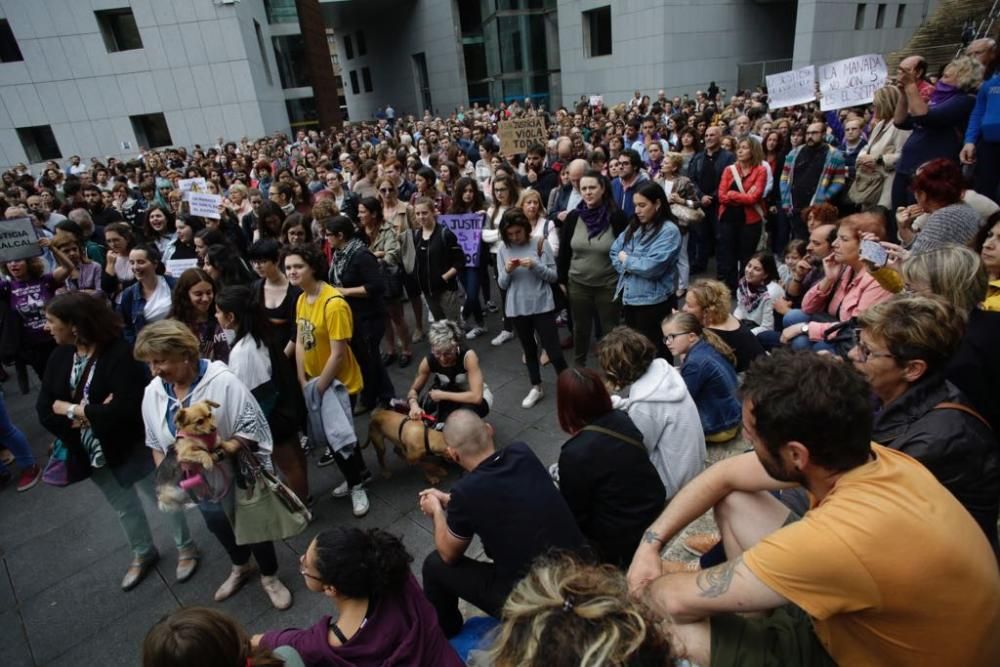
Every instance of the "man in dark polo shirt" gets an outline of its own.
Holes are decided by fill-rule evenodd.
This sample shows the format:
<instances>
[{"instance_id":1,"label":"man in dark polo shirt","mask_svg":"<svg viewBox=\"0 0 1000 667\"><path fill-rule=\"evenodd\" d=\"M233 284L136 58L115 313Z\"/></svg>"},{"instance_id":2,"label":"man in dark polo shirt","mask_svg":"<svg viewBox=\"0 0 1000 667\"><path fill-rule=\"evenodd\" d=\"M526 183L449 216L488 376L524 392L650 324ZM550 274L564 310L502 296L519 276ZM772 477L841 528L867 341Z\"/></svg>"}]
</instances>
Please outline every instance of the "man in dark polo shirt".
<instances>
[{"instance_id":1,"label":"man in dark polo shirt","mask_svg":"<svg viewBox=\"0 0 1000 667\"><path fill-rule=\"evenodd\" d=\"M585 541L570 510L542 464L524 442L516 442L499 451L494 447L494 429L472 412L464 409L452 413L447 419L444 432L450 454L467 473L446 493L434 488L420 492L420 509L433 519L436 550L425 559L422 574L425 594L435 608L445 636L451 637L459 633L464 621L458 607L459 598L466 600L497 618L511 589L526 574L535 558L551 549L583 551ZM492 563L477 561L464 556L473 537L478 534Z\"/></svg>"}]
</instances>

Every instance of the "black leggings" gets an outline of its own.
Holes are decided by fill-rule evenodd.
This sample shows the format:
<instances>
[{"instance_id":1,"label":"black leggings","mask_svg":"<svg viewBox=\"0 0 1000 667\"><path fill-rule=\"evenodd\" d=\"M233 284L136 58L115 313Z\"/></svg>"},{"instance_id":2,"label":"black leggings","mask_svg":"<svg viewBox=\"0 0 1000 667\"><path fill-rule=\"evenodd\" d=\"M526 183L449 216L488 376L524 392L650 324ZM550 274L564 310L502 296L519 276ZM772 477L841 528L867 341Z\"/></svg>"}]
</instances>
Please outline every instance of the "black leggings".
<instances>
[{"instance_id":1,"label":"black leggings","mask_svg":"<svg viewBox=\"0 0 1000 667\"><path fill-rule=\"evenodd\" d=\"M227 552L234 566L247 565L252 554L260 569L261 574L265 576L274 576L279 568L273 542L265 542L243 545L238 545L229 519L220 503L202 502L198 506L207 527Z\"/></svg>"},{"instance_id":2,"label":"black leggings","mask_svg":"<svg viewBox=\"0 0 1000 667\"><path fill-rule=\"evenodd\" d=\"M528 369L530 381L533 386L541 384L540 367L538 357L538 346L535 339L535 333L539 337L542 347L548 355L557 376L563 370L567 368L567 364L563 356L554 311L549 311L544 313L513 317L509 319L525 353L525 362Z\"/></svg>"},{"instance_id":3,"label":"black leggings","mask_svg":"<svg viewBox=\"0 0 1000 667\"><path fill-rule=\"evenodd\" d=\"M361 392L361 402L368 407L373 407L379 402L386 406L394 396L394 388L381 359L380 343L385 333L385 319L370 321L356 322L355 334L351 341L350 346L358 362L363 378L363 388Z\"/></svg>"},{"instance_id":4,"label":"black leggings","mask_svg":"<svg viewBox=\"0 0 1000 667\"><path fill-rule=\"evenodd\" d=\"M673 358L663 341L661 322L676 308L677 300L675 295L671 295L667 300L658 304L646 305L624 305L623 310L624 321L627 326L641 333L651 341L657 350L657 356L664 358L672 363Z\"/></svg>"}]
</instances>

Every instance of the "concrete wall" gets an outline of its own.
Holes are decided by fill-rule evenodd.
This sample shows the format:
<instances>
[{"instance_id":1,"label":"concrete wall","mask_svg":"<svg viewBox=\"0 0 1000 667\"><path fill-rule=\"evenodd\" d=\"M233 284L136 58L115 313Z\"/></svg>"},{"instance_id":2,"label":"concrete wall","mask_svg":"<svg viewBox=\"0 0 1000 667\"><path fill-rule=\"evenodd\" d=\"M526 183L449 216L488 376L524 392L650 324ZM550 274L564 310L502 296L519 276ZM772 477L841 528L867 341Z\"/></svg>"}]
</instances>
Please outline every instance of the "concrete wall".
<instances>
[{"instance_id":1,"label":"concrete wall","mask_svg":"<svg viewBox=\"0 0 1000 667\"><path fill-rule=\"evenodd\" d=\"M27 159L14 128L50 124L64 158L71 155L133 158L139 147L128 116L164 112L174 145L212 144L219 135L230 139L287 129L288 121L261 0L245 0L235 5L217 5L211 0L0 0L0 15L9 21L25 61L0 64L0 165L7 166ZM144 48L108 54L93 11L132 6ZM274 83L267 83L251 19L256 18L261 26ZM122 141L131 142L133 152L122 152Z\"/></svg>"},{"instance_id":2,"label":"concrete wall","mask_svg":"<svg viewBox=\"0 0 1000 667\"><path fill-rule=\"evenodd\" d=\"M921 0L907 0L891 2L865 2L864 19L860 30L855 30L858 5L863 4L853 0L799 0L795 32L794 67L800 67L810 64L817 65L858 55L873 53L887 54L903 46L923 20L925 12L932 11L938 2ZM885 5L883 28L876 28L878 9L880 3ZM905 5L901 28L896 28L897 15L900 5Z\"/></svg>"},{"instance_id":3,"label":"concrete wall","mask_svg":"<svg viewBox=\"0 0 1000 667\"><path fill-rule=\"evenodd\" d=\"M329 25L336 33L336 45L350 119L356 121L371 119L378 109L391 104L398 115L422 113L412 55L423 52L426 60L434 113L447 114L460 105L467 105L468 98L456 0L414 0L407 2L390 2L386 0L355 0L351 2L324 2L320 1ZM356 33L363 30L367 47L367 56L357 55ZM371 72L373 92L365 94L361 70L367 66ZM348 34L354 43L354 58L347 59L343 39ZM356 71L359 83L359 94L353 94L350 81L351 71Z\"/></svg>"},{"instance_id":4,"label":"concrete wall","mask_svg":"<svg viewBox=\"0 0 1000 667\"><path fill-rule=\"evenodd\" d=\"M759 3L753 0L719 0L709 3L699 0L560 0L558 4L559 39L561 52L562 98L565 103L575 102L581 95L602 94L606 102L625 101L636 88L652 95L662 88L671 96L703 89L713 80L722 88L735 89L739 63L792 57L794 23L794 3ZM611 56L587 57L584 49L582 12L605 5L611 5L613 46Z\"/></svg>"}]
</instances>

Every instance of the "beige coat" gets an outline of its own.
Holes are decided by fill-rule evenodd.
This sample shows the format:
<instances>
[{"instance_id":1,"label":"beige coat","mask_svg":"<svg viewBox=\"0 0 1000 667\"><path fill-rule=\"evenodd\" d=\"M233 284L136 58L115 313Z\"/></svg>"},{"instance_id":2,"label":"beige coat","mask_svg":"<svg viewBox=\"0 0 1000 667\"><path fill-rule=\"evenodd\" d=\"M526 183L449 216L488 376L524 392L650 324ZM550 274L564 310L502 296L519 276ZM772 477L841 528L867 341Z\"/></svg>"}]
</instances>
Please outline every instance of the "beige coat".
<instances>
[{"instance_id":1,"label":"beige coat","mask_svg":"<svg viewBox=\"0 0 1000 667\"><path fill-rule=\"evenodd\" d=\"M885 176L878 204L887 208L891 206L891 195L895 172L895 165L900 156L902 147L911 134L911 130L902 130L893 124L892 119L880 121L873 127L868 145L860 151L859 155L870 154L874 159L883 158L884 167L877 167Z\"/></svg>"}]
</instances>

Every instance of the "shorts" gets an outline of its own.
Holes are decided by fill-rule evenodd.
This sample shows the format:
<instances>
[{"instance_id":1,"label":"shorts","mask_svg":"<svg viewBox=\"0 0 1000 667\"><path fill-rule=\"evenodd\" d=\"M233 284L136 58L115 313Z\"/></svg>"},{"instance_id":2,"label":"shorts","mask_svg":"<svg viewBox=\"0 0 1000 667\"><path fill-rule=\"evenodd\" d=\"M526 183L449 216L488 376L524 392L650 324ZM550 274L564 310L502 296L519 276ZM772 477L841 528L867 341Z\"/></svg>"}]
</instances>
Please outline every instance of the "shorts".
<instances>
[{"instance_id":1,"label":"shorts","mask_svg":"<svg viewBox=\"0 0 1000 667\"><path fill-rule=\"evenodd\" d=\"M774 610L767 618L748 618L735 614L724 614L711 617L711 666L722 667L836 667L836 663L828 654L816 635L810 618L804 611L794 605L789 604Z\"/></svg>"}]
</instances>

